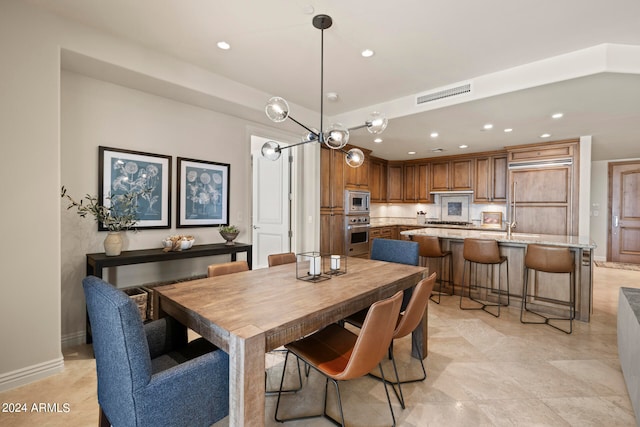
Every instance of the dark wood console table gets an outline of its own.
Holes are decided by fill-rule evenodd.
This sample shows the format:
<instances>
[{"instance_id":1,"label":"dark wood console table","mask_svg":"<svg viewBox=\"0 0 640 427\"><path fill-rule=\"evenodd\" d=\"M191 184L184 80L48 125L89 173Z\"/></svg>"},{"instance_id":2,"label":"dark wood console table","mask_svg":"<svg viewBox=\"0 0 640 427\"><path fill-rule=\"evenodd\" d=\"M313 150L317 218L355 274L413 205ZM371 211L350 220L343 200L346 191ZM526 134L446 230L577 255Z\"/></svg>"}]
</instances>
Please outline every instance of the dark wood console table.
<instances>
[{"instance_id":1,"label":"dark wood console table","mask_svg":"<svg viewBox=\"0 0 640 427\"><path fill-rule=\"evenodd\" d=\"M119 256L106 256L105 253L98 253L86 254L86 275L93 275L102 278L104 268L147 263L167 261L230 254L232 262L237 260L237 253L245 252L249 269L252 269L252 244L236 243L233 245L227 245L224 243L217 243L215 244L195 245L189 249L182 251L174 251L164 252L162 248L127 251L123 251ZM90 324L88 316L87 314L86 327L86 343L92 343Z\"/></svg>"},{"instance_id":2,"label":"dark wood console table","mask_svg":"<svg viewBox=\"0 0 640 427\"><path fill-rule=\"evenodd\" d=\"M123 251L120 256L106 256L105 253L95 253L86 255L86 275L93 275L102 278L104 268L155 262L161 262L175 260L210 256L230 254L232 261L236 261L236 254L240 252L246 252L249 269L252 269L252 244L236 243L233 245L226 245L222 243L197 245L187 250L181 251L177 251L163 252L162 248L127 251Z\"/></svg>"}]
</instances>

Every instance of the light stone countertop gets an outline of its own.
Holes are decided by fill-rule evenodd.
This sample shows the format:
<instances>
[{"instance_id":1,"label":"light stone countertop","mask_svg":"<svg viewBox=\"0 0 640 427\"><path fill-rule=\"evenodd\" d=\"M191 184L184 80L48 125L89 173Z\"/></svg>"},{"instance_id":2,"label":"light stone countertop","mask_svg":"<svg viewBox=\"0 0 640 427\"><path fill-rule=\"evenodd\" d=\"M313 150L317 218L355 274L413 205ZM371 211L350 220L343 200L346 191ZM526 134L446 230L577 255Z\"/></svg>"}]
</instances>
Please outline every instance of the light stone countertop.
<instances>
[{"instance_id":1,"label":"light stone countertop","mask_svg":"<svg viewBox=\"0 0 640 427\"><path fill-rule=\"evenodd\" d=\"M404 226L438 228L473 230L486 230L496 232L504 231L504 228L500 229L496 228L487 228L486 226L476 225L469 225L459 226L447 224L418 224L417 219L389 219L387 218L383 219L371 218L370 222L370 226L373 227L400 226Z\"/></svg>"},{"instance_id":2,"label":"light stone countertop","mask_svg":"<svg viewBox=\"0 0 640 427\"><path fill-rule=\"evenodd\" d=\"M419 229L409 230L401 232L402 235L424 235L433 236L446 239L466 239L464 238L494 239L501 243L542 244L556 246L564 246L588 249L593 249L597 246L589 237L579 236L552 235L542 234L516 233L512 233L511 237L507 237L506 231L494 230L464 229L436 228L430 227Z\"/></svg>"}]
</instances>

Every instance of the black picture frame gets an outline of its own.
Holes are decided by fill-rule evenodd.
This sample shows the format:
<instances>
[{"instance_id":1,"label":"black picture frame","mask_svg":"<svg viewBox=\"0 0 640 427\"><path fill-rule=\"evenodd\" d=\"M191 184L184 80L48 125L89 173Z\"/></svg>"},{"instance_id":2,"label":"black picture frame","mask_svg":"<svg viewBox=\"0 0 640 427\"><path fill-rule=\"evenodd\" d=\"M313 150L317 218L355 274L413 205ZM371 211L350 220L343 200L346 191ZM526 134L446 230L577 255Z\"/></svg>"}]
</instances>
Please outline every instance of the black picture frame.
<instances>
[{"instance_id":1,"label":"black picture frame","mask_svg":"<svg viewBox=\"0 0 640 427\"><path fill-rule=\"evenodd\" d=\"M177 228L200 227L214 227L229 224L230 164L178 157L177 162L178 175L177 190Z\"/></svg>"},{"instance_id":2,"label":"black picture frame","mask_svg":"<svg viewBox=\"0 0 640 427\"><path fill-rule=\"evenodd\" d=\"M135 229L164 229L171 228L171 193L172 171L172 156L109 147L99 146L99 186L98 197L103 205L110 206L110 196L136 191L147 190L137 201L139 216ZM108 230L100 222L97 227L101 231Z\"/></svg>"}]
</instances>

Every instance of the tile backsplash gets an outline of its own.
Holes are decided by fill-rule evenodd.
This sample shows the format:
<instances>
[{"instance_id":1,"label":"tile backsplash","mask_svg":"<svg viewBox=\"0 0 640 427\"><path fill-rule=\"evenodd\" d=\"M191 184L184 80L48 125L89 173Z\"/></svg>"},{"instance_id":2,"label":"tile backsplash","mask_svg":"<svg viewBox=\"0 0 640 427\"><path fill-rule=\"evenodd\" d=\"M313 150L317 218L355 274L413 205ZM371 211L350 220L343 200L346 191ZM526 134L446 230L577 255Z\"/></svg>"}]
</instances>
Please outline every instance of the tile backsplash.
<instances>
[{"instance_id":1,"label":"tile backsplash","mask_svg":"<svg viewBox=\"0 0 640 427\"><path fill-rule=\"evenodd\" d=\"M421 203L409 204L411 203L371 203L371 219L385 219L401 221L404 219L415 221L418 211L426 212L426 220L441 220L441 195L435 194L435 203L431 204ZM475 224L480 224L481 215L483 211L498 212L502 212L503 222L506 220L506 205L502 204L479 204L469 203L469 219ZM472 196L469 196L471 201Z\"/></svg>"}]
</instances>

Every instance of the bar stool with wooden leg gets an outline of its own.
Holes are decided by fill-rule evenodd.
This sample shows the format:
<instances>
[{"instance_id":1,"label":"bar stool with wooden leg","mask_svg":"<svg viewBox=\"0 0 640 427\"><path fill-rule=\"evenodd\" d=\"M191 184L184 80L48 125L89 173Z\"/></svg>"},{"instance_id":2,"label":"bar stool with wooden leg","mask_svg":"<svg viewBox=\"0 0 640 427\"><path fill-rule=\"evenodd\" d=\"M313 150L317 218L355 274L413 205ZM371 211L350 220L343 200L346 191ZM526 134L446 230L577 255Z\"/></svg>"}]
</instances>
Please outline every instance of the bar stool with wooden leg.
<instances>
[{"instance_id":1,"label":"bar stool with wooden leg","mask_svg":"<svg viewBox=\"0 0 640 427\"><path fill-rule=\"evenodd\" d=\"M500 308L504 305L508 306L510 301L509 296L509 283L508 260L506 256L501 256L499 250L497 241L492 239L481 239L465 238L463 246L463 254L464 262L461 286L460 308L464 310L482 310L496 317L500 317ZM488 295L491 292L496 293L496 287L493 288L495 265L498 265L498 271L497 302L491 303L486 300L481 300L471 296L471 289L482 289L486 290ZM488 265L490 270L491 283L484 285L478 284L478 277L477 270L478 265ZM467 298L476 303L480 304L480 306L470 307L463 307L463 302L465 290L465 278L468 264L469 268L469 275L468 294ZM502 296L504 292L501 285L500 267L504 262L506 265L506 292L507 300L506 304L502 304ZM487 310L488 307L497 307L497 313ZM473 265L475 272L470 271ZM473 279L476 283L472 284Z\"/></svg>"},{"instance_id":2,"label":"bar stool with wooden leg","mask_svg":"<svg viewBox=\"0 0 640 427\"><path fill-rule=\"evenodd\" d=\"M427 266L428 260L432 258L436 258L440 260L440 267L438 284L437 294L437 300L435 299L433 292L429 299L440 305L441 295L454 295L454 290L452 256L452 251L443 251L438 237L422 235L413 235L412 240L419 243L419 254L423 266ZM451 293L442 292L444 281L451 287ZM448 273L447 280L444 280L444 269L447 257L448 259Z\"/></svg>"},{"instance_id":3,"label":"bar stool with wooden leg","mask_svg":"<svg viewBox=\"0 0 640 427\"><path fill-rule=\"evenodd\" d=\"M573 254L568 247L547 246L534 244L528 245L525 257L525 268L524 285L520 319L521 322L527 324L546 324L552 327L568 334L572 334L572 323L575 316L575 262ZM540 272L558 274L568 274L569 284L569 301L563 300L559 300L550 296L543 296L540 294L541 288L538 284L538 275L535 275L536 279L535 284L535 291L530 291L529 280L530 270L534 270L534 272ZM528 307L530 298L537 298L543 301L569 306L569 310L568 317L556 317L543 314ZM569 329L567 330L551 323L551 320L569 320ZM529 312L543 319L542 321L533 321L525 320L525 312Z\"/></svg>"}]
</instances>

